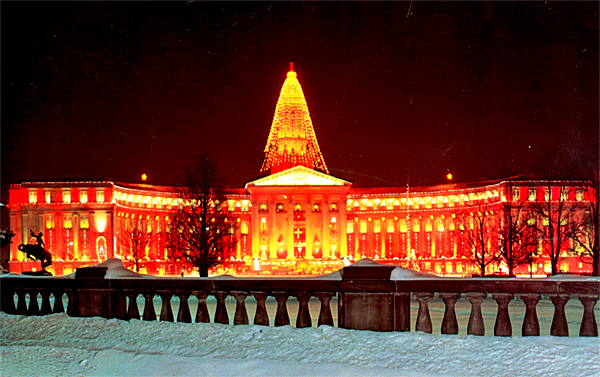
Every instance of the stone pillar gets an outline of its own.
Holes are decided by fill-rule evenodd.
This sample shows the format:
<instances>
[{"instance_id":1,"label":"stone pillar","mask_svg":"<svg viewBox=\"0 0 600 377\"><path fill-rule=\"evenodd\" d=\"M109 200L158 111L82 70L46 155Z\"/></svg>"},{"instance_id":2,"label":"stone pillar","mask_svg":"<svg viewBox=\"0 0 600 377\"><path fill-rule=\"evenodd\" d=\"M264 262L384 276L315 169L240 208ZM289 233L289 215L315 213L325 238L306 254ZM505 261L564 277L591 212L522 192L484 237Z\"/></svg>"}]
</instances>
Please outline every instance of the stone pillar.
<instances>
[{"instance_id":1,"label":"stone pillar","mask_svg":"<svg viewBox=\"0 0 600 377\"><path fill-rule=\"evenodd\" d=\"M552 322L551 331L551 335L556 336L569 336L569 331L565 313L565 305L571 296L567 294L549 294L550 299L554 305L554 314Z\"/></svg>"},{"instance_id":2,"label":"stone pillar","mask_svg":"<svg viewBox=\"0 0 600 377\"><path fill-rule=\"evenodd\" d=\"M579 334L580 336L591 337L598 337L598 330L594 313L594 307L599 297L598 295L590 294L580 294L579 299L584 307L584 311Z\"/></svg>"},{"instance_id":3,"label":"stone pillar","mask_svg":"<svg viewBox=\"0 0 600 377\"><path fill-rule=\"evenodd\" d=\"M514 298L514 294L510 293L497 293L492 295L492 298L495 299L498 305L498 311L495 324L494 333L495 336L505 336L509 337L512 336L512 329L508 307L510 301Z\"/></svg>"},{"instance_id":4,"label":"stone pillar","mask_svg":"<svg viewBox=\"0 0 600 377\"><path fill-rule=\"evenodd\" d=\"M334 294L333 292L315 292L315 296L319 298L321 305L320 312L318 320L318 326L325 325L331 326L333 327L334 325L330 307L330 302Z\"/></svg>"},{"instance_id":5,"label":"stone pillar","mask_svg":"<svg viewBox=\"0 0 600 377\"><path fill-rule=\"evenodd\" d=\"M452 293L440 293L440 298L444 301L445 305L445 311L442 324L441 333L444 334L458 334L459 331L458 324L455 312L455 306L456 302L460 296L460 294Z\"/></svg>"},{"instance_id":6,"label":"stone pillar","mask_svg":"<svg viewBox=\"0 0 600 377\"><path fill-rule=\"evenodd\" d=\"M266 292L256 291L250 292L255 298L257 302L257 308L255 314L254 321L254 325L258 325L269 326L269 321L268 314L266 310L266 300L268 295Z\"/></svg>"},{"instance_id":7,"label":"stone pillar","mask_svg":"<svg viewBox=\"0 0 600 377\"><path fill-rule=\"evenodd\" d=\"M416 298L419 303L419 307L417 319L416 324L416 331L422 331L428 333L432 333L432 324L428 307L428 303L429 299L433 297L433 293L414 293Z\"/></svg>"},{"instance_id":8,"label":"stone pillar","mask_svg":"<svg viewBox=\"0 0 600 377\"><path fill-rule=\"evenodd\" d=\"M248 317L245 304L245 300L248 295L248 292L238 291L232 291L231 293L235 298L237 302L236 305L236 309L234 319L234 325L248 325L249 323Z\"/></svg>"},{"instance_id":9,"label":"stone pillar","mask_svg":"<svg viewBox=\"0 0 600 377\"><path fill-rule=\"evenodd\" d=\"M289 316L287 310L286 303L289 296L287 292L278 291L274 291L273 294L277 301L277 309L275 321L275 326L284 326L290 324Z\"/></svg>"},{"instance_id":10,"label":"stone pillar","mask_svg":"<svg viewBox=\"0 0 600 377\"><path fill-rule=\"evenodd\" d=\"M206 300L208 296L208 293L204 291L197 291L193 292L196 296L198 300L198 304L195 322L198 323L210 323L210 318L209 313L207 307Z\"/></svg>"},{"instance_id":11,"label":"stone pillar","mask_svg":"<svg viewBox=\"0 0 600 377\"><path fill-rule=\"evenodd\" d=\"M472 335L485 336L485 327L482 315L481 307L482 301L487 297L486 293L471 292L473 293L467 293L467 298L471 303L471 311L468 324L467 334Z\"/></svg>"},{"instance_id":12,"label":"stone pillar","mask_svg":"<svg viewBox=\"0 0 600 377\"><path fill-rule=\"evenodd\" d=\"M541 296L540 294L521 294L521 298L526 305L526 312L522 328L522 336L540 336L540 331L539 324L536 311L536 306Z\"/></svg>"},{"instance_id":13,"label":"stone pillar","mask_svg":"<svg viewBox=\"0 0 600 377\"><path fill-rule=\"evenodd\" d=\"M228 314L226 308L225 300L229 293L225 291L217 291L215 295L217 299L217 304L216 311L214 321L216 322L214 323L229 324L229 319Z\"/></svg>"},{"instance_id":14,"label":"stone pillar","mask_svg":"<svg viewBox=\"0 0 600 377\"><path fill-rule=\"evenodd\" d=\"M308 307L308 303L310 299L311 295L309 292L297 292L295 295L299 302L299 309L296 323L296 327L299 328L312 327L312 322L310 314Z\"/></svg>"},{"instance_id":15,"label":"stone pillar","mask_svg":"<svg viewBox=\"0 0 600 377\"><path fill-rule=\"evenodd\" d=\"M175 293L179 297L180 301L179 309L177 318L177 322L191 323L191 316L188 302L188 298L191 292L183 291L179 291Z\"/></svg>"}]
</instances>

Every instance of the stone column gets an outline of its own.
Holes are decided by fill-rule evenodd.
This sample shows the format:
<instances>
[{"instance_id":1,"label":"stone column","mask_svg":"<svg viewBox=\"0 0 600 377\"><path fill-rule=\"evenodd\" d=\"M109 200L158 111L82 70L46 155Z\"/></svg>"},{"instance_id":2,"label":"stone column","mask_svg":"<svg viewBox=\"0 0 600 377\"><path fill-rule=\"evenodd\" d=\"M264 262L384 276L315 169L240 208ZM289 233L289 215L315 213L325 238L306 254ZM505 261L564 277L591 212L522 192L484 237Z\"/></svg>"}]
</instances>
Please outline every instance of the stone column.
<instances>
[{"instance_id":1,"label":"stone column","mask_svg":"<svg viewBox=\"0 0 600 377\"><path fill-rule=\"evenodd\" d=\"M540 334L539 324L536 311L536 306L541 296L540 294L521 294L521 298L526 305L526 312L522 328L522 336L539 336Z\"/></svg>"},{"instance_id":2,"label":"stone column","mask_svg":"<svg viewBox=\"0 0 600 377\"><path fill-rule=\"evenodd\" d=\"M440 298L444 301L445 305L445 311L442 324L441 333L444 334L458 334L459 330L458 328L458 324L455 312L455 306L456 302L460 296L460 294L452 293L440 293Z\"/></svg>"},{"instance_id":3,"label":"stone column","mask_svg":"<svg viewBox=\"0 0 600 377\"><path fill-rule=\"evenodd\" d=\"M258 325L269 326L269 321L268 314L266 310L266 300L268 295L266 292L256 291L251 292L257 301L257 308L255 314L254 321L254 325Z\"/></svg>"},{"instance_id":4,"label":"stone column","mask_svg":"<svg viewBox=\"0 0 600 377\"><path fill-rule=\"evenodd\" d=\"M508 307L510 301L514 298L514 294L510 293L497 293L492 295L492 298L496 300L498 305L498 311L495 324L494 333L495 336L505 336L509 337L512 336L512 329Z\"/></svg>"},{"instance_id":5,"label":"stone column","mask_svg":"<svg viewBox=\"0 0 600 377\"><path fill-rule=\"evenodd\" d=\"M232 291L231 294L235 297L236 301L236 309L234 317L234 325L248 325L249 321L246 309L245 302L246 297L248 296L248 292L238 291Z\"/></svg>"},{"instance_id":6,"label":"stone column","mask_svg":"<svg viewBox=\"0 0 600 377\"><path fill-rule=\"evenodd\" d=\"M422 331L428 333L432 333L432 324L428 307L428 301L435 295L432 293L414 293L416 298L419 303L419 309L416 324L416 331Z\"/></svg>"},{"instance_id":7,"label":"stone column","mask_svg":"<svg viewBox=\"0 0 600 377\"><path fill-rule=\"evenodd\" d=\"M554 314L552 322L551 331L551 335L556 336L569 336L569 331L565 313L565 305L571 296L567 294L549 294L550 299L554 305Z\"/></svg>"},{"instance_id":8,"label":"stone column","mask_svg":"<svg viewBox=\"0 0 600 377\"><path fill-rule=\"evenodd\" d=\"M484 321L482 316L481 305L483 301L488 295L485 293L472 292L467 294L467 298L471 303L471 311L468 324L467 334L472 335L485 336L485 328Z\"/></svg>"},{"instance_id":9,"label":"stone column","mask_svg":"<svg viewBox=\"0 0 600 377\"><path fill-rule=\"evenodd\" d=\"M579 299L584 307L584 311L580 329L580 336L591 337L598 337L598 330L594 313L594 307L599 297L598 295L590 294L580 294Z\"/></svg>"},{"instance_id":10,"label":"stone column","mask_svg":"<svg viewBox=\"0 0 600 377\"><path fill-rule=\"evenodd\" d=\"M331 326L333 327L334 325L330 307L330 302L334 294L333 292L315 292L315 296L319 298L321 305L320 312L318 320L318 326L325 325Z\"/></svg>"}]
</instances>

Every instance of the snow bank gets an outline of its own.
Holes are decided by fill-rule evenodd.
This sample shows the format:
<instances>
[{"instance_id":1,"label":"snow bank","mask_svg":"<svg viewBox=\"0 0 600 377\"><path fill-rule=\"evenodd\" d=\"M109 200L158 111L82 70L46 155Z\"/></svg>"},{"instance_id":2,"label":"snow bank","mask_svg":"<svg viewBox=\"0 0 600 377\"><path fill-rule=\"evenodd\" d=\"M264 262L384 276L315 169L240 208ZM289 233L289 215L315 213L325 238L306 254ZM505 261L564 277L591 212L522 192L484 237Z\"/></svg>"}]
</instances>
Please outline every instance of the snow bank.
<instances>
[{"instance_id":1,"label":"snow bank","mask_svg":"<svg viewBox=\"0 0 600 377\"><path fill-rule=\"evenodd\" d=\"M189 324L181 323L109 320L98 318L71 318L62 313L38 318L0 313L0 349L2 356L0 375L73 375L96 376L104 375L151 376L178 375L260 376L293 375L329 376L333 375L356 376L460 376L469 375L488 376L507 375L530 376L581 376L600 375L600 340L596 338L522 337L504 338L393 332L385 333L339 329L327 326L299 329L291 327L235 326L216 324Z\"/></svg>"}]
</instances>

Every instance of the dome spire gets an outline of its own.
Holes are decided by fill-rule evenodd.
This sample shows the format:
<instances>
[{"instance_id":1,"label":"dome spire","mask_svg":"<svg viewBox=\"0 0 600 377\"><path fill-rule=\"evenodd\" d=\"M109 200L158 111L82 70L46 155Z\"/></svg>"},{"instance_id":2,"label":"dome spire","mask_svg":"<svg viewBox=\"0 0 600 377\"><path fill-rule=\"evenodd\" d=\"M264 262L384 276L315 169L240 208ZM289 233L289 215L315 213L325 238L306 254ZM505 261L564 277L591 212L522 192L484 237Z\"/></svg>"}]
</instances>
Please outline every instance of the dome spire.
<instances>
[{"instance_id":1,"label":"dome spire","mask_svg":"<svg viewBox=\"0 0 600 377\"><path fill-rule=\"evenodd\" d=\"M329 173L320 151L306 102L301 86L297 79L297 75L293 68L293 62L290 62L290 70L284 83L276 106L275 113L265 149L265 158L260 172L269 171L273 174L299 165Z\"/></svg>"}]
</instances>

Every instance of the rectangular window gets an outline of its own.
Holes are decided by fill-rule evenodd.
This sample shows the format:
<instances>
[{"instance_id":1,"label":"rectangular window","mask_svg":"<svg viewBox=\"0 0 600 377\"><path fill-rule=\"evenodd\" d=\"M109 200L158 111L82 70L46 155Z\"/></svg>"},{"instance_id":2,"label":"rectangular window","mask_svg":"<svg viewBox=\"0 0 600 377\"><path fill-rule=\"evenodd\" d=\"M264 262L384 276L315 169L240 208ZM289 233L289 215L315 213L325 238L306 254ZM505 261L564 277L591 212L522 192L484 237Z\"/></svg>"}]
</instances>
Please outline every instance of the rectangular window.
<instances>
[{"instance_id":1,"label":"rectangular window","mask_svg":"<svg viewBox=\"0 0 600 377\"><path fill-rule=\"evenodd\" d=\"M400 220L399 222L399 226L400 232L404 233L408 231L407 230L406 220Z\"/></svg>"},{"instance_id":2,"label":"rectangular window","mask_svg":"<svg viewBox=\"0 0 600 377\"><path fill-rule=\"evenodd\" d=\"M530 188L528 194L528 201L532 202L536 200L536 188Z\"/></svg>"},{"instance_id":3,"label":"rectangular window","mask_svg":"<svg viewBox=\"0 0 600 377\"><path fill-rule=\"evenodd\" d=\"M72 219L70 217L66 217L64 221L64 229L72 229Z\"/></svg>"},{"instance_id":4,"label":"rectangular window","mask_svg":"<svg viewBox=\"0 0 600 377\"><path fill-rule=\"evenodd\" d=\"M46 222L46 229L48 229L49 230L54 228L54 222L52 218L53 217L47 217Z\"/></svg>"},{"instance_id":5,"label":"rectangular window","mask_svg":"<svg viewBox=\"0 0 600 377\"><path fill-rule=\"evenodd\" d=\"M241 223L241 226L240 231L242 235L248 234L248 225L245 221Z\"/></svg>"},{"instance_id":6,"label":"rectangular window","mask_svg":"<svg viewBox=\"0 0 600 377\"><path fill-rule=\"evenodd\" d=\"M259 206L259 212L268 212L268 207L267 203L260 203Z\"/></svg>"},{"instance_id":7,"label":"rectangular window","mask_svg":"<svg viewBox=\"0 0 600 377\"><path fill-rule=\"evenodd\" d=\"M81 190L80 189L79 194L80 203L84 203L84 204L88 202L88 194L87 190Z\"/></svg>"},{"instance_id":8,"label":"rectangular window","mask_svg":"<svg viewBox=\"0 0 600 377\"><path fill-rule=\"evenodd\" d=\"M80 222L80 228L83 229L89 229L89 221L88 217L81 217Z\"/></svg>"},{"instance_id":9,"label":"rectangular window","mask_svg":"<svg viewBox=\"0 0 600 377\"><path fill-rule=\"evenodd\" d=\"M336 212L338 211L338 207L337 203L330 203L330 212Z\"/></svg>"},{"instance_id":10,"label":"rectangular window","mask_svg":"<svg viewBox=\"0 0 600 377\"><path fill-rule=\"evenodd\" d=\"M320 210L320 204L318 203L314 203L312 207L312 212L320 212L321 208Z\"/></svg>"},{"instance_id":11,"label":"rectangular window","mask_svg":"<svg viewBox=\"0 0 600 377\"><path fill-rule=\"evenodd\" d=\"M381 222L378 220L374 222L374 233L380 233L381 231Z\"/></svg>"},{"instance_id":12,"label":"rectangular window","mask_svg":"<svg viewBox=\"0 0 600 377\"><path fill-rule=\"evenodd\" d=\"M512 201L516 201L514 202L520 201L520 189L518 187L514 187L513 189L512 187Z\"/></svg>"},{"instance_id":13,"label":"rectangular window","mask_svg":"<svg viewBox=\"0 0 600 377\"><path fill-rule=\"evenodd\" d=\"M51 204L52 200L51 199L51 191L45 191L45 201L47 204Z\"/></svg>"},{"instance_id":14,"label":"rectangular window","mask_svg":"<svg viewBox=\"0 0 600 377\"><path fill-rule=\"evenodd\" d=\"M37 202L37 192L32 190L33 191L29 191L29 203L32 204L36 204Z\"/></svg>"},{"instance_id":15,"label":"rectangular window","mask_svg":"<svg viewBox=\"0 0 600 377\"><path fill-rule=\"evenodd\" d=\"M276 212L284 212L284 207L283 203L277 203L276 206Z\"/></svg>"},{"instance_id":16,"label":"rectangular window","mask_svg":"<svg viewBox=\"0 0 600 377\"><path fill-rule=\"evenodd\" d=\"M354 223L352 222L347 222L347 234L351 234L354 233Z\"/></svg>"},{"instance_id":17,"label":"rectangular window","mask_svg":"<svg viewBox=\"0 0 600 377\"><path fill-rule=\"evenodd\" d=\"M547 187L544 192L544 201L546 201L546 202L551 200L551 189L550 191Z\"/></svg>"},{"instance_id":18,"label":"rectangular window","mask_svg":"<svg viewBox=\"0 0 600 377\"><path fill-rule=\"evenodd\" d=\"M228 201L228 212L234 212L236 207L235 205L235 201Z\"/></svg>"},{"instance_id":19,"label":"rectangular window","mask_svg":"<svg viewBox=\"0 0 600 377\"><path fill-rule=\"evenodd\" d=\"M393 233L394 231L394 222L390 220L389 222L388 220L387 227L387 232L389 233Z\"/></svg>"},{"instance_id":20,"label":"rectangular window","mask_svg":"<svg viewBox=\"0 0 600 377\"><path fill-rule=\"evenodd\" d=\"M564 187L561 191L561 198L560 200L564 202L564 201L568 201L568 196L569 190L565 188Z\"/></svg>"},{"instance_id":21,"label":"rectangular window","mask_svg":"<svg viewBox=\"0 0 600 377\"><path fill-rule=\"evenodd\" d=\"M62 202L63 204L67 204L71 203L71 194L70 190L63 190L62 193Z\"/></svg>"},{"instance_id":22,"label":"rectangular window","mask_svg":"<svg viewBox=\"0 0 600 377\"><path fill-rule=\"evenodd\" d=\"M419 220L414 220L413 223L413 231L416 232L420 232L420 224Z\"/></svg>"},{"instance_id":23,"label":"rectangular window","mask_svg":"<svg viewBox=\"0 0 600 377\"><path fill-rule=\"evenodd\" d=\"M367 223L365 221L361 221L360 224L360 233L363 234L367 233Z\"/></svg>"},{"instance_id":24,"label":"rectangular window","mask_svg":"<svg viewBox=\"0 0 600 377\"><path fill-rule=\"evenodd\" d=\"M584 197L584 195L583 190L577 190L576 195L576 200L579 202L583 201Z\"/></svg>"},{"instance_id":25,"label":"rectangular window","mask_svg":"<svg viewBox=\"0 0 600 377\"><path fill-rule=\"evenodd\" d=\"M97 190L96 193L96 202L99 203L104 203L105 199L104 191L102 190Z\"/></svg>"}]
</instances>

